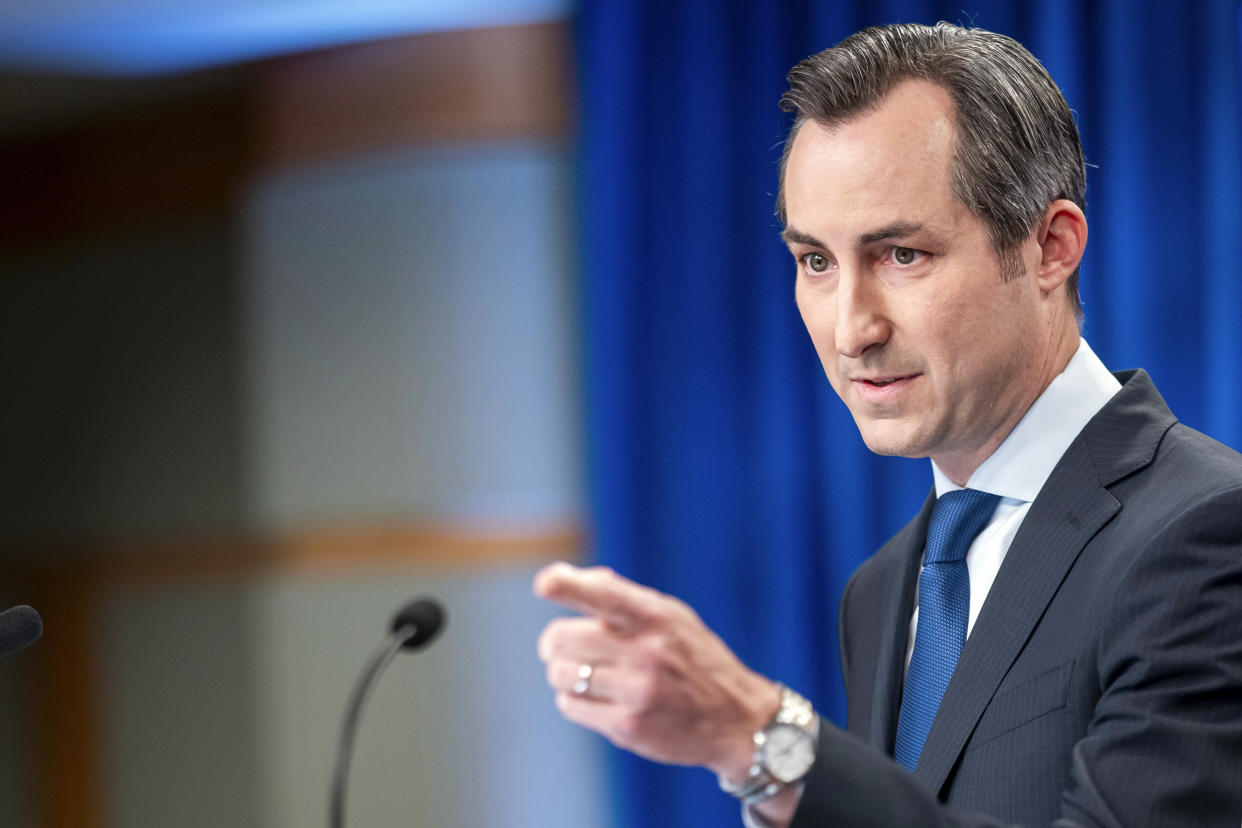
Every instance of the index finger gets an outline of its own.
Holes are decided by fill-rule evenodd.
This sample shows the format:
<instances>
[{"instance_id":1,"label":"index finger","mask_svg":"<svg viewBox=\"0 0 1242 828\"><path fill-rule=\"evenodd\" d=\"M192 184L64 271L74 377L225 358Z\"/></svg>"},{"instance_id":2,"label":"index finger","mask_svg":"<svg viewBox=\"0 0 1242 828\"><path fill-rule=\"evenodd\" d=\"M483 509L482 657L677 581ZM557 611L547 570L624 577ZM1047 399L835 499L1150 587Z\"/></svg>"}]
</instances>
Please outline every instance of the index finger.
<instances>
[{"instance_id":1,"label":"index finger","mask_svg":"<svg viewBox=\"0 0 1242 828\"><path fill-rule=\"evenodd\" d=\"M558 561L542 569L534 579L534 591L538 596L579 612L601 619L611 626L622 630L633 629L644 624L654 613L661 594L625 578L605 567L580 568Z\"/></svg>"}]
</instances>

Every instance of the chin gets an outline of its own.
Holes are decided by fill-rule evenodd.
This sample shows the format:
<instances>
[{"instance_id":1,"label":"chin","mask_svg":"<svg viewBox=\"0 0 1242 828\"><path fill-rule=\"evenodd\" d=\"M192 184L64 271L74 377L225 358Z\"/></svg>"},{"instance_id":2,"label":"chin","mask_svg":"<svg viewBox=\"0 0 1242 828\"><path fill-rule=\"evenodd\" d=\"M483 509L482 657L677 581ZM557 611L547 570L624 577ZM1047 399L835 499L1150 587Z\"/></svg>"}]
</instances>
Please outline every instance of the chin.
<instances>
[{"instance_id":1,"label":"chin","mask_svg":"<svg viewBox=\"0 0 1242 828\"><path fill-rule=\"evenodd\" d=\"M916 458L926 456L926 452L921 451L917 448L909 447L903 444L873 442L864 440L869 450L878 455L885 456L891 456L907 458Z\"/></svg>"},{"instance_id":2,"label":"chin","mask_svg":"<svg viewBox=\"0 0 1242 828\"><path fill-rule=\"evenodd\" d=\"M905 430L894 426L892 422L876 423L860 423L856 420L863 440L868 449L878 455L911 458L927 457L929 453L924 441Z\"/></svg>"}]
</instances>

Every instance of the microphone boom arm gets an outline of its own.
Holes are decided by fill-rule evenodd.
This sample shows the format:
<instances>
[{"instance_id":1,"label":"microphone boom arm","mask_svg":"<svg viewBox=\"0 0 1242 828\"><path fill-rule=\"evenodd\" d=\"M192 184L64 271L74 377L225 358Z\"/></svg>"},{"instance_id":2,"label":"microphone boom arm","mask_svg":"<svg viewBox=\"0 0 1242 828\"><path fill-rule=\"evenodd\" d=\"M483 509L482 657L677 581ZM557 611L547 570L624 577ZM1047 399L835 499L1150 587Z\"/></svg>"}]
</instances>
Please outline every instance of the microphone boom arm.
<instances>
[{"instance_id":1,"label":"microphone boom arm","mask_svg":"<svg viewBox=\"0 0 1242 828\"><path fill-rule=\"evenodd\" d=\"M412 623L392 632L372 655L352 691L339 740L333 775L330 809L330 828L343 828L346 791L354 738L363 709L373 690L380 675L408 640L416 634L417 628Z\"/></svg>"},{"instance_id":2,"label":"microphone boom arm","mask_svg":"<svg viewBox=\"0 0 1242 828\"><path fill-rule=\"evenodd\" d=\"M444 628L445 616L443 607L432 598L422 598L409 603L400 610L390 625L390 633L368 661L351 694L339 739L333 774L330 804L330 828L343 828L349 768L356 731L365 705L381 673L402 648L412 650L427 646Z\"/></svg>"}]
</instances>

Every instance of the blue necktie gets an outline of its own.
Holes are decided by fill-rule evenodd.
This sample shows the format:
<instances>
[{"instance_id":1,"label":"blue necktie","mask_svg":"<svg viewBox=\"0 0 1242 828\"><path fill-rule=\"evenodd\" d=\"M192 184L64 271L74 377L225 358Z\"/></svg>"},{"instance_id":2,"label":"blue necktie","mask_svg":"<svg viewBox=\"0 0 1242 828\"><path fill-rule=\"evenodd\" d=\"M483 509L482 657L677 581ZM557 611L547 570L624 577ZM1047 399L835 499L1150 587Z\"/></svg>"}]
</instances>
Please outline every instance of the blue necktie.
<instances>
[{"instance_id":1,"label":"blue necktie","mask_svg":"<svg viewBox=\"0 0 1242 828\"><path fill-rule=\"evenodd\" d=\"M935 503L929 522L922 572L919 583L919 612L915 642L902 696L894 754L899 763L913 771L917 765L926 739L965 642L969 609L969 579L965 558L970 545L989 520L1000 496L970 489L946 492Z\"/></svg>"}]
</instances>

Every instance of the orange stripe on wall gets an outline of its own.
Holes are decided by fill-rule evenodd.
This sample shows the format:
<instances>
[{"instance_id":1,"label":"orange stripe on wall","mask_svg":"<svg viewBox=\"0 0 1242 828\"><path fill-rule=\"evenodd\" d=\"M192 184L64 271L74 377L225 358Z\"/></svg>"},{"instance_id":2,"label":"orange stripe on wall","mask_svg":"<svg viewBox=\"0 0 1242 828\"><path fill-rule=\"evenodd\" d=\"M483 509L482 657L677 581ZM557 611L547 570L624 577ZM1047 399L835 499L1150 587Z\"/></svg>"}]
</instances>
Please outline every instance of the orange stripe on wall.
<instances>
[{"instance_id":1,"label":"orange stripe on wall","mask_svg":"<svg viewBox=\"0 0 1242 828\"><path fill-rule=\"evenodd\" d=\"M507 562L580 558L588 540L585 531L569 525L522 529L486 531L438 524L333 526L252 537L175 537L71 543L8 550L3 558L33 562L13 569L10 576L23 581L53 573L73 571L86 582L102 586L117 580L144 580L177 583L206 578L243 579L272 573L306 571L354 572L399 564L465 567Z\"/></svg>"},{"instance_id":2,"label":"orange stripe on wall","mask_svg":"<svg viewBox=\"0 0 1242 828\"><path fill-rule=\"evenodd\" d=\"M546 23L426 34L284 58L265 65L256 84L257 160L260 167L280 166L320 158L398 146L468 140L528 138L560 139L572 131L572 38L568 23Z\"/></svg>"}]
</instances>

